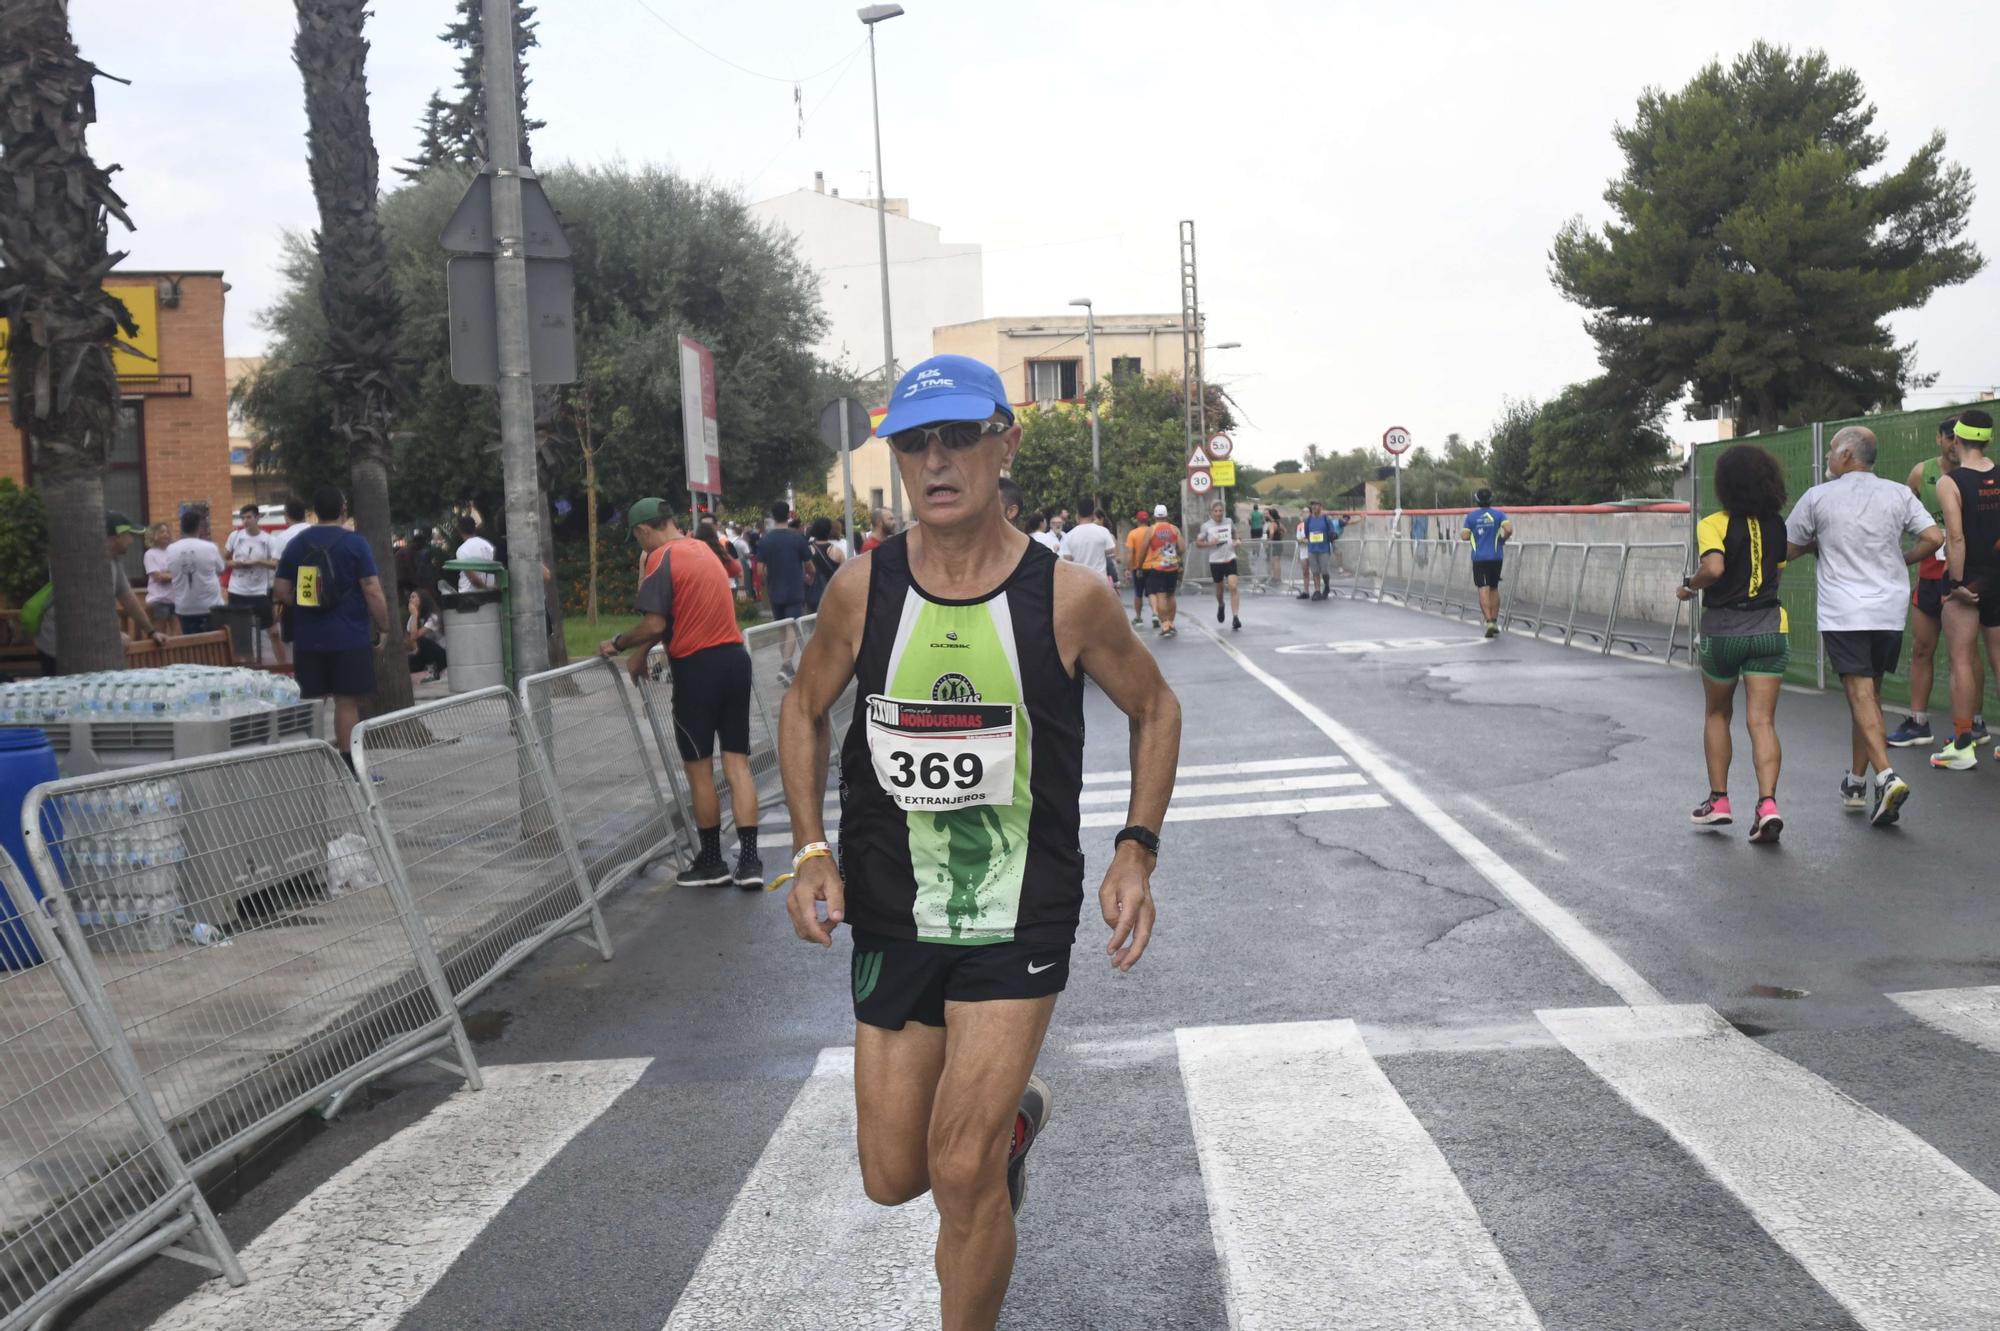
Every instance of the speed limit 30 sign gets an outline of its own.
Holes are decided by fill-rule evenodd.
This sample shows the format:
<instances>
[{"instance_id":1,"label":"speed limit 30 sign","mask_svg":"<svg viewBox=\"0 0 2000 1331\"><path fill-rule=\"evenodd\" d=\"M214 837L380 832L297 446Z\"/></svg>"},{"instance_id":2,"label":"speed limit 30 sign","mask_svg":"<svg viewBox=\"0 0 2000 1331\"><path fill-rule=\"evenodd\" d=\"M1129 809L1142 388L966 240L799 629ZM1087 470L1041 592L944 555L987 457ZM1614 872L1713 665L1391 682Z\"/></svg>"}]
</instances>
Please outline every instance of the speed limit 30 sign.
<instances>
[{"instance_id":1,"label":"speed limit 30 sign","mask_svg":"<svg viewBox=\"0 0 2000 1331\"><path fill-rule=\"evenodd\" d=\"M1400 455L1409 449L1412 443L1412 437L1406 428L1399 426L1391 426L1383 435L1383 448L1393 455Z\"/></svg>"}]
</instances>

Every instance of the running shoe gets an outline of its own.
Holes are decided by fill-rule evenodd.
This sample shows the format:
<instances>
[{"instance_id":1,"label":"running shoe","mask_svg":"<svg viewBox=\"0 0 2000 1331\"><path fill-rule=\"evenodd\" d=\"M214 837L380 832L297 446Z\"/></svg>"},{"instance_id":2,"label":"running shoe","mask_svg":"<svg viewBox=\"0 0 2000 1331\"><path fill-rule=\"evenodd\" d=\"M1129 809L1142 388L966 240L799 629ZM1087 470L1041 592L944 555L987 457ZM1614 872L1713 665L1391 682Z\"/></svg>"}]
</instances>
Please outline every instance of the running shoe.
<instances>
[{"instance_id":1,"label":"running shoe","mask_svg":"<svg viewBox=\"0 0 2000 1331\"><path fill-rule=\"evenodd\" d=\"M1216 621L1219 625L1225 622L1225 610L1223 604L1218 602L1216 613Z\"/></svg>"},{"instance_id":2,"label":"running shoe","mask_svg":"<svg viewBox=\"0 0 2000 1331\"><path fill-rule=\"evenodd\" d=\"M1785 824L1774 799L1765 797L1759 801L1748 840L1756 844L1774 844L1778 842Z\"/></svg>"},{"instance_id":3,"label":"running shoe","mask_svg":"<svg viewBox=\"0 0 2000 1331\"><path fill-rule=\"evenodd\" d=\"M1696 826L1719 826L1731 824L1733 820L1730 803L1726 795L1709 798L1693 810L1691 820Z\"/></svg>"},{"instance_id":4,"label":"running shoe","mask_svg":"<svg viewBox=\"0 0 2000 1331\"><path fill-rule=\"evenodd\" d=\"M1898 822L1900 810L1911 794L1911 788L1898 776L1890 773L1886 780L1879 777L1874 783L1874 807L1870 816L1871 826L1889 826Z\"/></svg>"},{"instance_id":5,"label":"running shoe","mask_svg":"<svg viewBox=\"0 0 2000 1331\"><path fill-rule=\"evenodd\" d=\"M1487 622L1484 629L1484 638L1488 639L1492 639L1497 637L1499 631L1497 623L1492 622Z\"/></svg>"},{"instance_id":6,"label":"running shoe","mask_svg":"<svg viewBox=\"0 0 2000 1331\"><path fill-rule=\"evenodd\" d=\"M675 879L676 886L687 887L728 885L732 880L730 868L719 854L712 858L700 857L677 873Z\"/></svg>"},{"instance_id":7,"label":"running shoe","mask_svg":"<svg viewBox=\"0 0 2000 1331\"><path fill-rule=\"evenodd\" d=\"M1311 599L1310 594L1303 590L1296 594L1295 599Z\"/></svg>"},{"instance_id":8,"label":"running shoe","mask_svg":"<svg viewBox=\"0 0 2000 1331\"><path fill-rule=\"evenodd\" d=\"M740 852L729 879L734 885L747 891L757 891L763 889L765 881L761 856L755 852Z\"/></svg>"},{"instance_id":9,"label":"running shoe","mask_svg":"<svg viewBox=\"0 0 2000 1331\"><path fill-rule=\"evenodd\" d=\"M1161 629L1160 636L1164 638L1169 638L1177 636L1177 630L1173 625L1169 625Z\"/></svg>"},{"instance_id":10,"label":"running shoe","mask_svg":"<svg viewBox=\"0 0 2000 1331\"><path fill-rule=\"evenodd\" d=\"M1973 723L1971 732L1975 743L1983 743L1990 738L1988 730L1983 718L1975 717Z\"/></svg>"},{"instance_id":11,"label":"running shoe","mask_svg":"<svg viewBox=\"0 0 2000 1331\"><path fill-rule=\"evenodd\" d=\"M1316 591L1311 594L1310 599L1314 601L1326 600L1326 593L1323 591Z\"/></svg>"},{"instance_id":12,"label":"running shoe","mask_svg":"<svg viewBox=\"0 0 2000 1331\"><path fill-rule=\"evenodd\" d=\"M789 688L795 677L796 669L793 663L787 662L782 664L777 672L778 681L782 687Z\"/></svg>"},{"instance_id":13,"label":"running shoe","mask_svg":"<svg viewBox=\"0 0 2000 1331\"><path fill-rule=\"evenodd\" d=\"M1241 622L1239 617L1231 616L1231 628L1233 632L1241 629Z\"/></svg>"},{"instance_id":14,"label":"running shoe","mask_svg":"<svg viewBox=\"0 0 2000 1331\"><path fill-rule=\"evenodd\" d=\"M1845 772L1841 778L1840 793L1843 805L1847 809L1857 811L1867 809L1869 800L1868 784L1863 780Z\"/></svg>"},{"instance_id":15,"label":"running shoe","mask_svg":"<svg viewBox=\"0 0 2000 1331\"><path fill-rule=\"evenodd\" d=\"M1144 627L1144 620L1143 616L1135 616L1132 621L1132 624L1136 627Z\"/></svg>"},{"instance_id":16,"label":"running shoe","mask_svg":"<svg viewBox=\"0 0 2000 1331\"><path fill-rule=\"evenodd\" d=\"M1936 741L1929 721L1919 723L1912 719L1906 718L1900 727L1887 737L1887 743L1893 747L1930 746Z\"/></svg>"},{"instance_id":17,"label":"running shoe","mask_svg":"<svg viewBox=\"0 0 2000 1331\"><path fill-rule=\"evenodd\" d=\"M1967 733L1931 755L1929 761L1933 767L1951 770L1970 770L1977 767L1977 741Z\"/></svg>"},{"instance_id":18,"label":"running shoe","mask_svg":"<svg viewBox=\"0 0 2000 1331\"><path fill-rule=\"evenodd\" d=\"M1025 1159L1034 1142L1050 1120L1052 1113L1052 1093L1049 1087L1038 1075L1031 1075L1022 1096L1014 1125L1007 1169L1007 1181L1012 1211L1017 1217L1025 1197Z\"/></svg>"}]
</instances>

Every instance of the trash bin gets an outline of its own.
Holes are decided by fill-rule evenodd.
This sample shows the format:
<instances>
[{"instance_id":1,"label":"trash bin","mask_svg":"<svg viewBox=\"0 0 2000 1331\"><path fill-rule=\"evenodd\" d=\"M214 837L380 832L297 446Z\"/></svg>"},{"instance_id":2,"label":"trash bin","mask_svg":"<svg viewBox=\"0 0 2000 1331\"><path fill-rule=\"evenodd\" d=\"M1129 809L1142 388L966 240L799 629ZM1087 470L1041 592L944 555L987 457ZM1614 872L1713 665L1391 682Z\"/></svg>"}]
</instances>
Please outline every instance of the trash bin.
<instances>
[{"instance_id":1,"label":"trash bin","mask_svg":"<svg viewBox=\"0 0 2000 1331\"><path fill-rule=\"evenodd\" d=\"M257 629L254 612L249 606L221 606L211 612L213 624L229 632L233 658L240 663L263 664L264 635Z\"/></svg>"},{"instance_id":2,"label":"trash bin","mask_svg":"<svg viewBox=\"0 0 2000 1331\"><path fill-rule=\"evenodd\" d=\"M511 688L514 684L513 657L511 638L511 606L505 567L497 562L478 560L451 560L442 565L445 572L456 573L469 571L493 575L497 586L490 590L446 593L439 598L444 612L449 659L446 677L451 694L461 694L498 684Z\"/></svg>"},{"instance_id":3,"label":"trash bin","mask_svg":"<svg viewBox=\"0 0 2000 1331\"><path fill-rule=\"evenodd\" d=\"M38 901L42 888L28 861L21 826L21 811L31 790L38 784L59 779L58 765L48 737L39 729L0 729L0 851L12 858ZM22 969L39 964L43 959L26 925L18 917L21 912L38 909L34 901L14 902L0 886L0 970Z\"/></svg>"}]
</instances>

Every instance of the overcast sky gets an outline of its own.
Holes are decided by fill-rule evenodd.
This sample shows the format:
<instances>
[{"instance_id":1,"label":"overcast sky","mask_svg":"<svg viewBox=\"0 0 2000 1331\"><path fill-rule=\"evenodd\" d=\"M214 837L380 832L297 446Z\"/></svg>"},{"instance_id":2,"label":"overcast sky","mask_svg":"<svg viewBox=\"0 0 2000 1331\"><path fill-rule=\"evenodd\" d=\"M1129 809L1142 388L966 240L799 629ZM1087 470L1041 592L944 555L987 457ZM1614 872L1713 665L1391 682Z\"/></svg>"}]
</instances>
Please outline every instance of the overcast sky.
<instances>
[{"instance_id":1,"label":"overcast sky","mask_svg":"<svg viewBox=\"0 0 2000 1331\"><path fill-rule=\"evenodd\" d=\"M907 0L909 13L880 27L887 186L952 240L982 244L989 315L1063 314L1071 297L1092 296L1101 312L1179 312L1177 222L1195 219L1209 340L1244 343L1210 358L1245 412L1238 453L1253 462L1372 443L1393 423L1432 443L1451 430L1483 438L1506 396L1546 397L1596 370L1580 316L1546 280L1548 241L1569 215L1603 220L1602 186L1620 165L1609 133L1646 85L1682 86L1710 57L1731 57L1757 38L1820 48L1861 73L1897 161L1936 127L1991 195L1973 213L1972 237L2000 264L2000 130L1990 79L1963 54L1991 31L1991 13L1974 4L1742 3L1728 5L1175 3L1170 0ZM845 194L866 195L872 166L867 58L853 5L835 0L548 0L530 67L536 162L652 162L737 185L752 200L809 184L816 168ZM83 54L133 85L101 84L93 152L125 168L116 180L140 229L120 239L135 267L223 270L233 284L227 337L232 355L263 349L255 314L271 300L280 232L313 225L299 79L289 59L293 8L282 0L208 0L170 7L130 0L73 0L72 17ZM412 152L425 98L452 80L454 53L438 40L451 0L377 0L369 78L383 171ZM1999 269L1895 321L1941 386L1911 403L1953 401L2000 382ZM793 79L803 80L804 135L799 138Z\"/></svg>"}]
</instances>

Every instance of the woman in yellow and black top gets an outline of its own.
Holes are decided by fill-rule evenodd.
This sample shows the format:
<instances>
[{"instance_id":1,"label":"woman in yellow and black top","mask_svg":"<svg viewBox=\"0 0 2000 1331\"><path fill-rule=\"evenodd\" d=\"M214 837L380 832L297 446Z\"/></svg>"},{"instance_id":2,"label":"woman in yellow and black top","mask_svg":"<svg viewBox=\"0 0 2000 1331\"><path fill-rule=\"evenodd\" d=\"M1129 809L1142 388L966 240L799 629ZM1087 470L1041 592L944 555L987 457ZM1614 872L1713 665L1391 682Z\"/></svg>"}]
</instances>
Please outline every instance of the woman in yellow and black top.
<instances>
[{"instance_id":1,"label":"woman in yellow and black top","mask_svg":"<svg viewBox=\"0 0 2000 1331\"><path fill-rule=\"evenodd\" d=\"M1693 811L1692 822L1707 827L1733 822L1727 788L1732 752L1731 726L1737 681L1743 679L1759 795L1749 839L1758 843L1776 843L1784 825L1774 797L1782 760L1773 717L1789 657L1786 614L1777 594L1787 546L1783 510L1787 497L1782 470L1774 457L1754 444L1739 444L1724 453L1715 467L1714 486L1721 509L1701 520L1697 529L1698 571L1679 590L1681 600L1702 594L1699 659L1706 693L1705 751L1711 787L1708 798Z\"/></svg>"}]
</instances>

